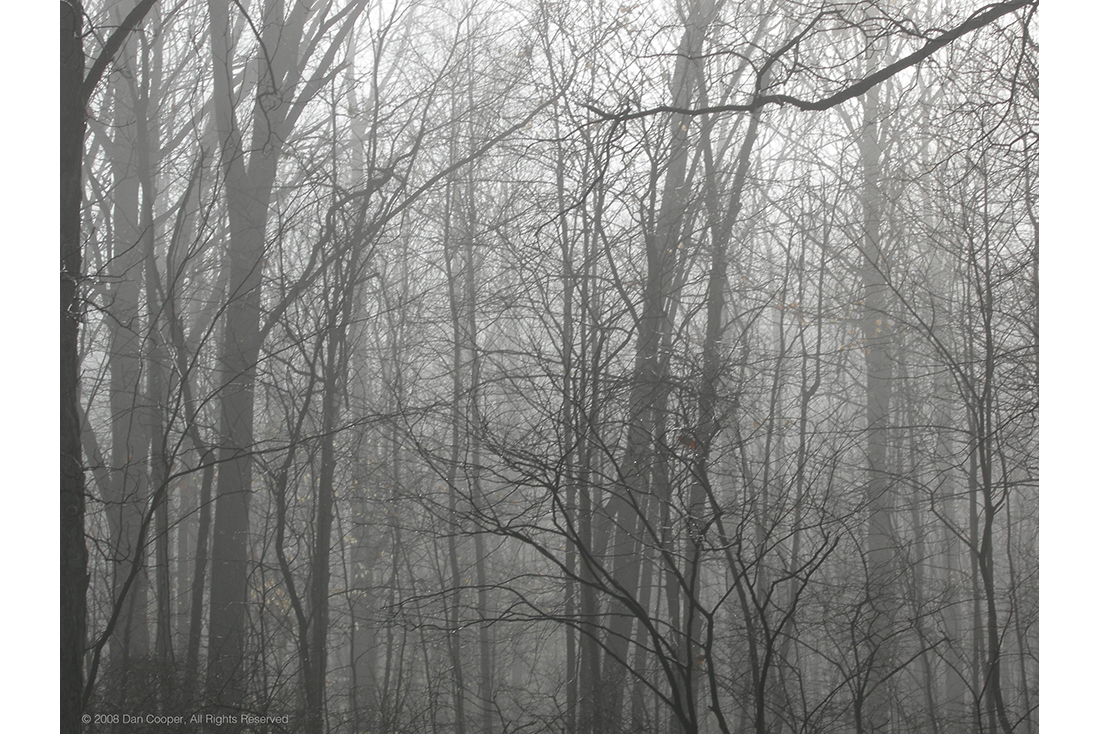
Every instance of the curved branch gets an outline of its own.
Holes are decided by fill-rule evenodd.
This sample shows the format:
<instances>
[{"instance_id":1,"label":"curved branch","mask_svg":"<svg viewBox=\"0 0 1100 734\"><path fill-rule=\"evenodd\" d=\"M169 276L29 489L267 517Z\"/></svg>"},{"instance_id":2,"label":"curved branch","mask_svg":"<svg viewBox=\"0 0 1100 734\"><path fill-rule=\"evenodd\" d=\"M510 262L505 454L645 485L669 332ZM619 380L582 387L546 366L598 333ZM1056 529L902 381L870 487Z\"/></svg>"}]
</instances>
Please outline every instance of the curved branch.
<instances>
[{"instance_id":1,"label":"curved branch","mask_svg":"<svg viewBox=\"0 0 1100 734\"><path fill-rule=\"evenodd\" d=\"M609 112L588 104L582 105L606 120L626 121L663 113L673 113L692 116L726 112L752 112L771 104L787 104L804 111L824 111L850 99L860 96L879 84L907 68L914 66L957 39L983 27L1006 15L1027 7L1037 8L1039 0L1010 0L988 6L972 15L966 21L928 41L923 47L829 96L816 100L807 100L784 94L756 95L751 102L690 109L664 105L632 112ZM765 68L775 61L794 44L789 43L769 59Z\"/></svg>"},{"instance_id":2,"label":"curved branch","mask_svg":"<svg viewBox=\"0 0 1100 734\"><path fill-rule=\"evenodd\" d=\"M81 93L83 98L83 105L87 104L99 81L129 35L142 21L157 0L141 0L130 12L109 37L99 55L83 81Z\"/></svg>"}]
</instances>

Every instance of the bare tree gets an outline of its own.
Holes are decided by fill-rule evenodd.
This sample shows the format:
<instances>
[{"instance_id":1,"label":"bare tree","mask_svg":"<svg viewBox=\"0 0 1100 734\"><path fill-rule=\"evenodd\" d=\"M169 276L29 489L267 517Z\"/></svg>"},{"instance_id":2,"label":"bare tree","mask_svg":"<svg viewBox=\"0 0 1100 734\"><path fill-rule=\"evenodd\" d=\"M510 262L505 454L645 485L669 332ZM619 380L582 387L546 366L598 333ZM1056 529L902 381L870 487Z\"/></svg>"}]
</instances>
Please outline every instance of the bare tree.
<instances>
[{"instance_id":1,"label":"bare tree","mask_svg":"<svg viewBox=\"0 0 1100 734\"><path fill-rule=\"evenodd\" d=\"M143 701L184 717L217 713L237 731L268 715L302 732L563 732L582 734L1034 731L1037 721L1037 236L1034 0L971 5L687 0L654 4L219 0L159 7L143 2L63 5L62 339L63 715L71 732L85 711L105 717ZM99 51L84 71L82 44Z\"/></svg>"}]
</instances>

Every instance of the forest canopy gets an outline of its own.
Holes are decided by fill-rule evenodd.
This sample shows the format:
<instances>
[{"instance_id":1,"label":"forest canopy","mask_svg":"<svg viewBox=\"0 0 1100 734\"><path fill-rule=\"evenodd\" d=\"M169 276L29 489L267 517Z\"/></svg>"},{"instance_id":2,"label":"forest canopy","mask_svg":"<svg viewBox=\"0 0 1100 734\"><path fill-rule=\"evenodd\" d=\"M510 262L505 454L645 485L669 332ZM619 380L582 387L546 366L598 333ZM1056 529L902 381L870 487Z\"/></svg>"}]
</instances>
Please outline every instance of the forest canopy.
<instances>
[{"instance_id":1,"label":"forest canopy","mask_svg":"<svg viewBox=\"0 0 1100 734\"><path fill-rule=\"evenodd\" d=\"M1038 0L897 2L500 0L62 0L61 7L61 712L63 731L197 731L643 734L870 732L1036 734L1038 719Z\"/></svg>"}]
</instances>

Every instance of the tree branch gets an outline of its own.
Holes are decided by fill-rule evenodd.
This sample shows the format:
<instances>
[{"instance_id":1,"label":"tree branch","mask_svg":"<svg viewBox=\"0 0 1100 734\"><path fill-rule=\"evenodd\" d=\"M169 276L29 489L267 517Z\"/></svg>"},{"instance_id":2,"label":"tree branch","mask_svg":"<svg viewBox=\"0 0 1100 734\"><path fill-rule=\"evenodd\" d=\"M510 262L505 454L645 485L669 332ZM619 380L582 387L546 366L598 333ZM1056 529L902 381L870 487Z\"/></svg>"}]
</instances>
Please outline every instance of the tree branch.
<instances>
[{"instance_id":1,"label":"tree branch","mask_svg":"<svg viewBox=\"0 0 1100 734\"><path fill-rule=\"evenodd\" d=\"M664 105L634 112L610 112L588 104L582 105L606 120L626 121L663 113L673 113L692 116L726 112L752 112L770 104L788 104L804 111L823 111L862 94L905 69L916 65L940 49L961 37L985 26L1006 15L1026 7L1038 7L1038 0L1011 0L989 6L977 12L960 25L930 40L918 50L827 97L817 100L806 100L783 94L763 95L758 93L750 103L723 105L691 109ZM767 61L765 69L793 45L788 44Z\"/></svg>"},{"instance_id":2,"label":"tree branch","mask_svg":"<svg viewBox=\"0 0 1100 734\"><path fill-rule=\"evenodd\" d=\"M98 83L120 49L128 36L141 22L157 0L140 0L117 28L113 31L84 80L82 87L83 104L87 104Z\"/></svg>"}]
</instances>

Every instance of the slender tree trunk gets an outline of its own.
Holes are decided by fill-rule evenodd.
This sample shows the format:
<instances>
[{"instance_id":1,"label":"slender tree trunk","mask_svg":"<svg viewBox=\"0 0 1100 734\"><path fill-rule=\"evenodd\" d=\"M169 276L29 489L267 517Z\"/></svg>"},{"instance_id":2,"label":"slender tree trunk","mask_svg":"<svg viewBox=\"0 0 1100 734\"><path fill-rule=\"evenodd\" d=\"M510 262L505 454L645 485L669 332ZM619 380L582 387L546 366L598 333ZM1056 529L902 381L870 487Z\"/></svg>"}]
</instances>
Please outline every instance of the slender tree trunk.
<instances>
[{"instance_id":1,"label":"slender tree trunk","mask_svg":"<svg viewBox=\"0 0 1100 734\"><path fill-rule=\"evenodd\" d=\"M1033 734L1031 694L1028 684L1028 650L1027 637L1024 630L1023 612L1018 593L1019 583L1012 545L1015 532L1011 511L1011 494L1005 486L1004 509L1006 532L1005 546L1009 578L1010 597L1013 612L1011 616L1017 645L1018 672L1020 679L1019 687L1024 709L1023 720L1026 734ZM1007 486L1008 471L1003 450L998 452L1001 463L1001 470Z\"/></svg>"},{"instance_id":2,"label":"slender tree trunk","mask_svg":"<svg viewBox=\"0 0 1100 734\"><path fill-rule=\"evenodd\" d=\"M181 660L186 661L186 651L189 634L190 582L193 576L195 520L198 510L197 494L194 485L194 477L188 473L180 478L178 486L180 501L179 519L176 534L174 573L174 639L173 646Z\"/></svg>"},{"instance_id":3,"label":"slender tree trunk","mask_svg":"<svg viewBox=\"0 0 1100 734\"><path fill-rule=\"evenodd\" d=\"M149 47L155 40L142 42L140 85L135 91L137 174L141 192L140 229L141 253L144 270L146 317L148 340L146 376L147 383L144 413L145 429L150 441L150 465L151 485L161 496L154 509L154 553L156 616L155 656L158 671L161 705L168 705L168 698L175 689L170 679L173 669L171 627L171 583L169 571L169 518L170 494L168 490L170 468L167 453L167 440L165 354L162 294L164 290L157 265L156 236L154 221L154 204L157 195L153 162L159 159L159 138L155 124L151 126L150 95L157 82L156 56L159 49Z\"/></svg>"},{"instance_id":4,"label":"slender tree trunk","mask_svg":"<svg viewBox=\"0 0 1100 734\"><path fill-rule=\"evenodd\" d=\"M325 684L327 655L326 641L328 632L331 538L335 465L335 435L338 389L339 352L342 346L336 332L340 327L330 325L327 337L326 354L323 368L321 409L322 413L320 467L317 489L309 594L309 635L306 644L310 647L309 668L305 670L306 734L321 734L324 729Z\"/></svg>"},{"instance_id":5,"label":"slender tree trunk","mask_svg":"<svg viewBox=\"0 0 1100 734\"><path fill-rule=\"evenodd\" d=\"M555 175L562 268L563 306L561 348L562 370L562 423L566 428L566 445L564 449L565 481L565 513L570 524L577 521L577 453L583 439L583 430L577 419L577 413L573 357L575 350L574 299L576 295L576 280L574 271L573 250L566 200L564 147L559 143L556 149L557 154ZM577 657L577 632L574 626L567 624L564 628L566 647L566 697L565 734L577 734L579 667ZM573 577L577 574L577 538L571 534L566 537L565 548L566 577L564 595L564 612L567 619L577 620L577 584ZM559 115L555 115L555 131L559 130Z\"/></svg>"},{"instance_id":6,"label":"slender tree trunk","mask_svg":"<svg viewBox=\"0 0 1100 734\"><path fill-rule=\"evenodd\" d=\"M194 364L189 358L190 352L174 293L170 289L166 294L165 312L169 319L168 331L172 341L186 421L187 436L198 458L198 464L202 469L196 509L198 514L192 571L188 596L186 649L183 672L181 698L186 703L194 703L202 688L199 676L199 659L202 637L207 565L208 567L213 497L216 469L216 449L204 440L199 430L199 409L195 399L192 383ZM212 323L216 312L221 305L221 299L213 296L197 326ZM206 329L200 328L200 335ZM181 527L181 536L185 529Z\"/></svg>"},{"instance_id":7,"label":"slender tree trunk","mask_svg":"<svg viewBox=\"0 0 1100 734\"><path fill-rule=\"evenodd\" d=\"M579 442L579 461L577 477L578 503L579 599L580 622L578 628L578 712L577 731L583 734L594 734L600 731L601 665L597 620L599 605L596 589L595 557L599 555L596 550L593 518L599 503L592 480L593 466L593 429L599 422L598 406L601 399L595 365L599 362L596 329L588 329L587 324L594 323L596 312L592 300L591 283L595 260L591 255L592 233L585 232L586 277L581 280L582 328L580 339L582 347L579 394L588 397L589 409L585 411Z\"/></svg>"},{"instance_id":8,"label":"slender tree trunk","mask_svg":"<svg viewBox=\"0 0 1100 734\"><path fill-rule=\"evenodd\" d=\"M191 587L186 658L184 669L184 701L194 701L197 693L202 688L199 684L199 658L202 638L206 572L208 563L212 500L215 475L215 455L212 449L208 448L200 453L203 468L198 504L198 525Z\"/></svg>"},{"instance_id":9,"label":"slender tree trunk","mask_svg":"<svg viewBox=\"0 0 1100 734\"><path fill-rule=\"evenodd\" d=\"M892 361L888 350L893 341L887 302L889 287L886 280L887 263L882 248L882 225L884 201L882 189L882 136L878 120L880 113L877 87L865 95L863 130L859 143L862 160L864 183L860 278L863 286L862 326L867 379L866 389L867 471L866 498L869 514L867 528L868 585L867 594L869 621L864 657L868 666L868 690L863 722L866 731L876 734L889 729L891 701L888 694L887 679L892 661L890 637L896 617L893 500L888 455L891 420Z\"/></svg>"},{"instance_id":10,"label":"slender tree trunk","mask_svg":"<svg viewBox=\"0 0 1100 734\"><path fill-rule=\"evenodd\" d=\"M649 503L651 462L662 460L653 450L666 437L655 435L659 417L666 413L669 388L668 363L660 348L673 328L670 321L674 272L689 191L687 176L690 118L675 113L670 120L671 141L656 229L646 235L646 256L647 266L627 418L629 424L621 484L611 497L609 509L618 526L608 550L615 580L628 596L636 596L639 586L638 542ZM626 665L634 617L629 608L614 600L610 603L603 701L609 716L609 731L618 730L622 717L623 695L627 673ZM672 82L675 107L687 107L694 98L698 76L696 67L707 27L714 18L713 0L696 0L688 9L685 29L680 42Z\"/></svg>"},{"instance_id":11,"label":"slender tree trunk","mask_svg":"<svg viewBox=\"0 0 1100 734\"><path fill-rule=\"evenodd\" d=\"M911 598L913 621L921 649L919 655L921 681L925 702L925 727L933 734L941 734L934 673L929 653L929 635L924 623L925 607L925 572L929 562L926 543L927 525L921 511L922 498L919 491L913 490L909 498L910 520L913 535L910 545L911 551L908 564L911 575L912 594ZM899 376L902 381L905 403L898 411L904 415L908 430L908 446L899 448L899 455L907 447L907 476L911 487L923 486L922 466L918 453L918 438L916 426L921 425L907 365L911 364L911 357L902 345L899 349ZM899 467L903 462L899 459Z\"/></svg>"},{"instance_id":12,"label":"slender tree trunk","mask_svg":"<svg viewBox=\"0 0 1100 734\"><path fill-rule=\"evenodd\" d=\"M597 535L605 535L592 523L596 513L602 510L599 491L592 474L598 470L596 455L596 432L601 420L601 361L603 346L600 329L595 326L600 320L599 291L593 287L597 273L598 235L603 217L605 192L604 169L591 147L585 150L595 170L595 181L592 194L591 214L587 202L581 213L583 269L578 288L580 310L578 343L580 348L577 390L575 402L578 407L578 453L577 486L578 535L577 539L579 591L578 658L578 702L577 733L594 734L601 731L602 676L598 618L600 604L597 594L597 559L602 559L607 542L598 540ZM602 514L596 524L601 524Z\"/></svg>"},{"instance_id":13,"label":"slender tree trunk","mask_svg":"<svg viewBox=\"0 0 1100 734\"><path fill-rule=\"evenodd\" d=\"M990 233L988 177L983 165L982 217L983 231L982 251L980 257L974 252L974 273L979 284L977 291L981 316L982 376L979 408L975 423L979 433L976 437L981 486L982 517L981 540L978 549L978 562L985 600L987 646L989 655L986 688L987 713L991 734L997 734L997 724L1008 734L1014 728L1008 719L1003 698L1001 677L1002 631L999 623L993 563L995 552L993 530L996 513L1000 504L994 495L996 490L993 476L994 442L998 440L994 408L996 385L996 339L994 333L994 298Z\"/></svg>"},{"instance_id":14,"label":"slender tree trunk","mask_svg":"<svg viewBox=\"0 0 1100 734\"><path fill-rule=\"evenodd\" d=\"M327 637L329 630L329 590L336 465L335 443L341 399L344 395L349 357L347 332L352 320L361 268L365 257L362 232L360 227L349 233L348 255L335 263L330 310L325 337L326 341L322 393L321 463L318 483L310 595L310 656L311 668L306 683L307 714L307 733L322 734L324 725L327 660ZM369 196L364 203L359 222L366 211ZM394 558L398 557L398 549L394 548Z\"/></svg>"},{"instance_id":15,"label":"slender tree trunk","mask_svg":"<svg viewBox=\"0 0 1100 734\"><path fill-rule=\"evenodd\" d=\"M698 427L687 439L693 458L692 485L689 491L688 576L690 584L683 614L688 621L687 646L684 652L689 677L684 686L688 696L687 704L690 711L695 711L704 672L718 661L696 658L691 647L703 641L702 616L692 605L698 602L698 586L702 573L702 555L706 531L712 518L718 518L720 508L711 479L711 458L714 445L723 427L722 415L719 404L719 389L724 371L721 343L726 331L729 250L733 230L741 211L743 193L759 128L760 112L754 112L750 117L738 155L728 201L721 201L708 128L703 140L707 178L706 198L711 232L711 256L706 298L706 322L703 349L703 365L698 403ZM717 707L713 707L724 730L726 724ZM711 690L713 699L719 695L718 690ZM718 680L710 676L712 687ZM708 502L711 518L707 517Z\"/></svg>"},{"instance_id":16,"label":"slender tree trunk","mask_svg":"<svg viewBox=\"0 0 1100 734\"><path fill-rule=\"evenodd\" d=\"M466 423L467 440L469 444L469 490L473 511L477 514L485 510L480 477L481 451L480 373L481 367L477 337L477 274L475 258L475 239L477 234L478 218L476 203L476 181L472 172L466 188L464 270L465 347L469 354L469 390L466 399L467 410ZM475 571L478 588L477 592L479 653L479 693L481 712L481 729L484 734L493 734L494 724L493 650L492 646L489 607L489 591L485 536L479 532L474 534ZM471 93L470 108L475 108ZM471 129L471 143L475 138Z\"/></svg>"},{"instance_id":17,"label":"slender tree trunk","mask_svg":"<svg viewBox=\"0 0 1100 734\"><path fill-rule=\"evenodd\" d=\"M465 683L461 650L460 624L463 580L459 564L458 536L461 524L457 501L458 468L460 459L461 425L461 407L463 395L462 364L462 329L457 288L458 275L455 271L451 219L453 211L454 185L448 185L448 200L445 218L444 251L451 317L452 347L452 412L451 453L447 475L448 509L452 526L448 535L448 556L450 563L452 590L450 627L449 631L451 660L454 682L455 734L465 734Z\"/></svg>"},{"instance_id":18,"label":"slender tree trunk","mask_svg":"<svg viewBox=\"0 0 1100 734\"><path fill-rule=\"evenodd\" d=\"M131 83L126 93L117 89L114 96L115 135L112 141L112 173L115 187L113 214L113 252L107 268L112 279L110 332L111 336L110 379L112 492L108 511L114 556L113 593L117 600L132 564L144 567L146 550L135 545L149 495L149 453L148 414L144 407L142 344L144 337L140 304L144 267L144 251L139 164L134 153L138 141L128 138L140 109L137 88ZM129 588L110 647L111 670L120 691L130 690L133 665L148 655L147 578L143 568ZM124 49L121 62L131 75L140 73L131 50Z\"/></svg>"},{"instance_id":19,"label":"slender tree trunk","mask_svg":"<svg viewBox=\"0 0 1100 734\"><path fill-rule=\"evenodd\" d=\"M630 728L635 731L644 731L653 726L653 722L647 721L646 701L650 692L644 681L651 680L649 654L644 646L650 633L641 623L635 627L634 639L634 657L632 665L634 676L631 689ZM641 574L638 595L639 608L651 613L652 608L659 606L659 594L653 594L655 570L655 564L652 551L644 546L640 546L640 553Z\"/></svg>"},{"instance_id":20,"label":"slender tree trunk","mask_svg":"<svg viewBox=\"0 0 1100 734\"><path fill-rule=\"evenodd\" d=\"M372 550L374 538L374 520L367 509L352 504L354 540L349 591L350 660L349 703L354 727L373 727L381 705L377 676L378 660L376 584L382 585L382 574L376 575ZM392 575L391 588L397 585L398 559L403 547L399 512L400 490L402 478L398 430L394 425L390 442L393 482L387 518L391 534ZM394 396L393 410L398 411L404 400L404 384L401 357L402 339L391 315L388 319L391 336L391 380L387 392ZM351 148L352 172L369 170L367 163L372 137L366 114L360 114L350 121L353 138L362 142ZM347 48L347 101L352 109L372 110L376 103L373 90L364 102L360 100L356 86L356 37L353 31L349 36ZM369 376L349 382L346 388L355 404L363 403L372 385ZM402 325L405 311L390 304L402 303L409 290L406 283L390 299L390 288L383 291L387 314L397 313ZM360 354L354 345L360 342L354 338L348 347L349 355L362 365L363 374L368 375L369 354ZM359 466L373 459L367 441L362 441L356 451ZM372 479L357 466L353 471L353 486L365 488ZM357 294L352 294L352 308L357 312L362 308ZM381 454L381 446L373 450ZM339 176L334 169L334 180Z\"/></svg>"},{"instance_id":21,"label":"slender tree trunk","mask_svg":"<svg viewBox=\"0 0 1100 734\"><path fill-rule=\"evenodd\" d=\"M980 544L980 531L978 463L977 432L972 411L968 409L968 458L967 477L969 557L970 563L970 622L971 644L970 687L972 698L973 731L984 731L984 720L982 706L985 699L983 692L985 688L983 677L986 657L985 648L984 625L981 606L982 593L979 556ZM968 357L967 364L973 364ZM967 352L972 351L968 345Z\"/></svg>"},{"instance_id":22,"label":"slender tree trunk","mask_svg":"<svg viewBox=\"0 0 1100 734\"><path fill-rule=\"evenodd\" d=\"M802 545L807 483L806 466L809 455L809 408L822 382L822 333L824 318L823 306L826 253L829 243L829 229L826 225L822 235L821 260L818 268L817 297L815 312L816 332L812 358L805 345L805 328L799 331L802 355L800 377L798 432L795 473L795 495L790 559L788 565L788 574L791 578L787 587L786 602L788 613L786 628L779 650L779 659L783 670L800 668L797 658L799 654L793 643L798 637L799 616L797 606L800 589L800 581L797 575L802 565ZM784 675L781 680L784 710L791 721L796 720L797 713ZM804 236L800 263L803 268L806 261ZM806 300L805 292L799 292L799 302L804 304ZM814 365L812 382L809 375L811 359ZM796 659L792 662L792 648Z\"/></svg>"},{"instance_id":23,"label":"slender tree trunk","mask_svg":"<svg viewBox=\"0 0 1100 734\"><path fill-rule=\"evenodd\" d=\"M963 673L966 663L962 651L965 645L961 606L964 602L959 593L960 582L963 577L959 564L961 556L956 528L958 528L955 494L952 483L947 483L942 491L947 497L939 502L944 521L943 534L945 590L944 597L944 618L947 643L944 655L946 666L944 686L944 700L943 717L946 721L944 731L948 734L962 734L966 729L965 723L967 719L965 699L966 683ZM941 412L938 423L941 427L937 432L937 455L944 458L954 455L946 429L950 423L946 410ZM944 476L949 476L949 469L941 459L937 472Z\"/></svg>"}]
</instances>

